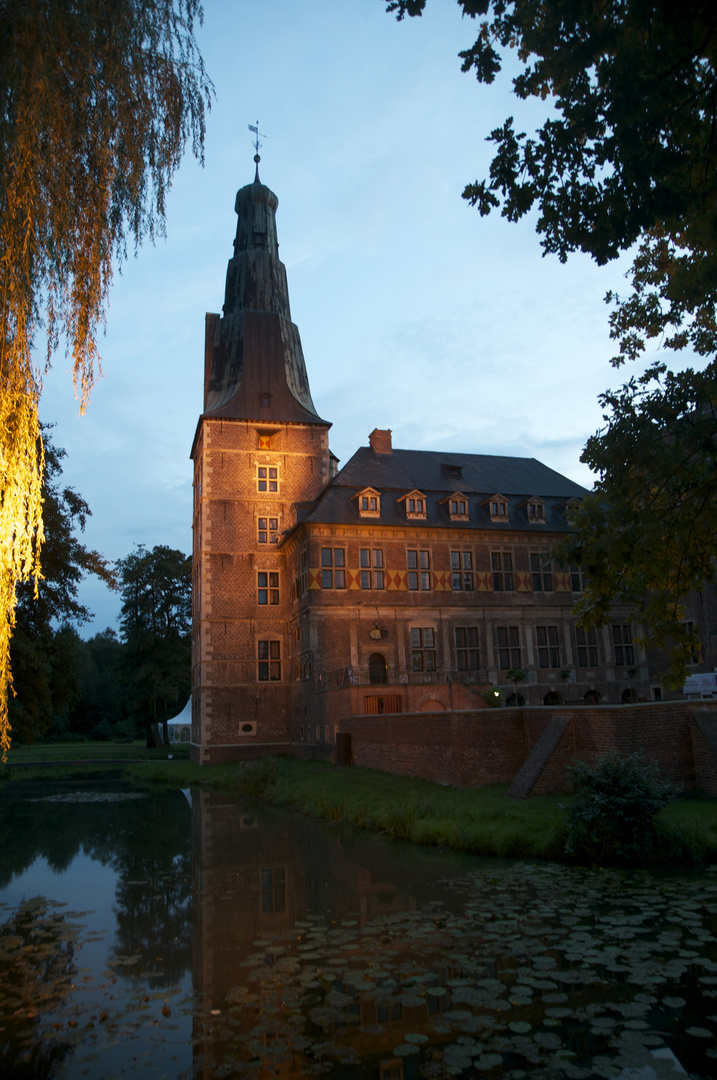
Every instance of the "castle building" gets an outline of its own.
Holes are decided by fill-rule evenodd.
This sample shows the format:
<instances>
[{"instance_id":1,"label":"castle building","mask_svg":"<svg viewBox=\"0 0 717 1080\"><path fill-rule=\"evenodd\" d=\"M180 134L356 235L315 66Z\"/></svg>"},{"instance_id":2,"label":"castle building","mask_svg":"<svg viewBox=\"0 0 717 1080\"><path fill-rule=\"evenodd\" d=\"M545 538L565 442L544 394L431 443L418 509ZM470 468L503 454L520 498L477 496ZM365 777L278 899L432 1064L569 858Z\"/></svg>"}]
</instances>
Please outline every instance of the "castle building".
<instances>
[{"instance_id":1,"label":"castle building","mask_svg":"<svg viewBox=\"0 0 717 1080\"><path fill-rule=\"evenodd\" d=\"M227 274L223 314L206 315L204 406L194 438L192 737L193 760L214 763L283 752L306 754L328 752L341 718L382 713L476 709L498 688L511 703L547 704L636 701L650 694L645 653L633 642L637 630L616 607L611 626L590 632L577 627L571 611L584 583L581 567L558 565L550 551L569 530L569 509L585 490L533 458L394 449L390 430L375 430L340 472L329 448L329 427L313 405L298 329L291 319L285 268L279 258L275 214L279 200L261 181L257 177L236 194L237 232Z\"/></svg>"}]
</instances>

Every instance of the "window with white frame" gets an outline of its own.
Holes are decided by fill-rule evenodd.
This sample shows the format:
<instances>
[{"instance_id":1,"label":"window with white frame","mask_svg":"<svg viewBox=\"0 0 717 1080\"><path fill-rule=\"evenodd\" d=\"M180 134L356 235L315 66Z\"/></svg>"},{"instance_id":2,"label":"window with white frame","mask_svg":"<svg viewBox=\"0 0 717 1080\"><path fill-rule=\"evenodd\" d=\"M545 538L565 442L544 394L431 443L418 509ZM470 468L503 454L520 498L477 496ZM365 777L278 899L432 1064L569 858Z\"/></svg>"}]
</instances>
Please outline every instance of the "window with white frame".
<instances>
[{"instance_id":1,"label":"window with white frame","mask_svg":"<svg viewBox=\"0 0 717 1080\"><path fill-rule=\"evenodd\" d=\"M532 587L534 592L553 592L553 564L549 554L542 552L532 552L530 555L530 561L532 577Z\"/></svg>"},{"instance_id":2,"label":"window with white frame","mask_svg":"<svg viewBox=\"0 0 717 1080\"><path fill-rule=\"evenodd\" d=\"M276 517L260 517L257 519L258 527L258 543L263 544L271 543L273 544L278 543L278 537L279 519Z\"/></svg>"},{"instance_id":3,"label":"window with white frame","mask_svg":"<svg viewBox=\"0 0 717 1080\"><path fill-rule=\"evenodd\" d=\"M493 577L493 587L494 591L513 591L514 587L513 560L512 552L498 551L491 552L491 562Z\"/></svg>"},{"instance_id":4,"label":"window with white frame","mask_svg":"<svg viewBox=\"0 0 717 1080\"><path fill-rule=\"evenodd\" d=\"M257 468L257 490L261 493L278 493L279 487L278 467L274 466L259 465Z\"/></svg>"},{"instance_id":5,"label":"window with white frame","mask_svg":"<svg viewBox=\"0 0 717 1080\"><path fill-rule=\"evenodd\" d=\"M540 668L558 668L562 666L559 638L559 628L555 624L545 626L537 626L536 631L538 662Z\"/></svg>"},{"instance_id":6,"label":"window with white frame","mask_svg":"<svg viewBox=\"0 0 717 1080\"><path fill-rule=\"evenodd\" d=\"M452 591L473 591L474 587L473 558L472 552L468 551L451 551Z\"/></svg>"},{"instance_id":7,"label":"window with white frame","mask_svg":"<svg viewBox=\"0 0 717 1080\"><path fill-rule=\"evenodd\" d=\"M321 589L346 589L345 557L345 548L338 548L321 547Z\"/></svg>"},{"instance_id":8,"label":"window with white frame","mask_svg":"<svg viewBox=\"0 0 717 1080\"><path fill-rule=\"evenodd\" d=\"M259 639L257 643L258 673L258 681L262 682L269 681L281 681L281 641L273 639Z\"/></svg>"},{"instance_id":9,"label":"window with white frame","mask_svg":"<svg viewBox=\"0 0 717 1080\"><path fill-rule=\"evenodd\" d=\"M279 604L279 572L258 571L257 576L258 603L261 605L275 605Z\"/></svg>"},{"instance_id":10,"label":"window with white frame","mask_svg":"<svg viewBox=\"0 0 717 1080\"><path fill-rule=\"evenodd\" d=\"M498 649L499 669L504 670L522 668L522 653L518 626L497 626L496 631Z\"/></svg>"},{"instance_id":11,"label":"window with white frame","mask_svg":"<svg viewBox=\"0 0 717 1080\"><path fill-rule=\"evenodd\" d=\"M380 517L381 510L380 503L380 494L378 491L368 488L358 494L358 500L359 512L361 517Z\"/></svg>"},{"instance_id":12,"label":"window with white frame","mask_svg":"<svg viewBox=\"0 0 717 1080\"><path fill-rule=\"evenodd\" d=\"M412 672L434 672L436 668L436 658L435 631L431 628L410 628L411 656Z\"/></svg>"},{"instance_id":13,"label":"window with white frame","mask_svg":"<svg viewBox=\"0 0 717 1080\"><path fill-rule=\"evenodd\" d=\"M408 588L412 591L420 590L425 591L431 589L430 561L430 553L426 550L407 550Z\"/></svg>"},{"instance_id":14,"label":"window with white frame","mask_svg":"<svg viewBox=\"0 0 717 1080\"><path fill-rule=\"evenodd\" d=\"M385 586L384 573L384 558L383 549L361 548L360 553L360 588L366 590L373 589L383 590Z\"/></svg>"},{"instance_id":15,"label":"window with white frame","mask_svg":"<svg viewBox=\"0 0 717 1080\"><path fill-rule=\"evenodd\" d=\"M458 671L475 671L479 669L478 627L455 627L456 666Z\"/></svg>"}]
</instances>

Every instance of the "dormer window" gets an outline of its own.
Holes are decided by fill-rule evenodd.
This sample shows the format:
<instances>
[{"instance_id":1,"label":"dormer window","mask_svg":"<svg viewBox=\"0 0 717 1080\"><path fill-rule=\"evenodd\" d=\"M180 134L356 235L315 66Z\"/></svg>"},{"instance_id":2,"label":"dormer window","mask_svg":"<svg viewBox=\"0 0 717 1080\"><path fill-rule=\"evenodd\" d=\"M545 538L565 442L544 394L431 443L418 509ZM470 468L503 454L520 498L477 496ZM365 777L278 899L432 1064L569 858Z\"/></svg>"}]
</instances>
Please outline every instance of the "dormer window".
<instances>
[{"instance_id":1,"label":"dormer window","mask_svg":"<svg viewBox=\"0 0 717 1080\"><path fill-rule=\"evenodd\" d=\"M543 501L539 499L531 499L527 504L527 512L529 523L543 524L546 522L545 505Z\"/></svg>"},{"instance_id":2,"label":"dormer window","mask_svg":"<svg viewBox=\"0 0 717 1080\"><path fill-rule=\"evenodd\" d=\"M381 512L380 501L381 497L379 491L368 487L353 497L358 499L358 503L359 513L361 517L380 517Z\"/></svg>"},{"instance_id":3,"label":"dormer window","mask_svg":"<svg viewBox=\"0 0 717 1080\"><path fill-rule=\"evenodd\" d=\"M413 490L406 495L401 497L398 501L405 504L406 517L409 519L425 519L427 515L427 500L425 494L418 490Z\"/></svg>"},{"instance_id":4,"label":"dormer window","mask_svg":"<svg viewBox=\"0 0 717 1080\"><path fill-rule=\"evenodd\" d=\"M469 520L469 502L468 497L459 492L452 493L441 502L447 506L450 519L452 520L465 521Z\"/></svg>"},{"instance_id":5,"label":"dormer window","mask_svg":"<svg viewBox=\"0 0 717 1080\"><path fill-rule=\"evenodd\" d=\"M462 478L462 466L457 464L449 463L443 463L441 467L445 475L454 478Z\"/></svg>"},{"instance_id":6,"label":"dormer window","mask_svg":"<svg viewBox=\"0 0 717 1080\"><path fill-rule=\"evenodd\" d=\"M498 495L494 495L488 502L489 513L492 521L497 522L509 522L509 510L507 500L502 496Z\"/></svg>"}]
</instances>

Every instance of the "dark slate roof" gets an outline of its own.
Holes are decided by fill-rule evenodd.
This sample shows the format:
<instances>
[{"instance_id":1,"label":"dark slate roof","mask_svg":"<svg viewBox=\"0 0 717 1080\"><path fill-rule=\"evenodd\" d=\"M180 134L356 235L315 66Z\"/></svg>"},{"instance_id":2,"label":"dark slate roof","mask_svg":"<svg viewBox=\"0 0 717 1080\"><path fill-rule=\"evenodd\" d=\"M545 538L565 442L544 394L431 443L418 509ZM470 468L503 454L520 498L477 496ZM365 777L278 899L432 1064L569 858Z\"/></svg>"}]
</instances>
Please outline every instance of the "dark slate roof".
<instances>
[{"instance_id":1,"label":"dark slate roof","mask_svg":"<svg viewBox=\"0 0 717 1080\"><path fill-rule=\"evenodd\" d=\"M564 508L569 500L582 498L587 492L584 488L534 459L491 455L482 455L396 449L390 454L378 454L369 447L361 447L313 503L298 508L298 521L326 524L357 524L417 527L437 527L463 529L470 527L502 531L508 528L524 528L533 533L544 531L568 531ZM357 498L351 497L369 486L381 492L381 518L360 517ZM425 521L406 518L405 504L397 501L415 488L427 497L427 517ZM451 521L445 498L452 492L460 492L469 498L469 521ZM504 495L509 505L509 523L491 521L487 503L491 495ZM540 497L545 503L546 521L540 524L528 521L526 502L533 497Z\"/></svg>"}]
</instances>

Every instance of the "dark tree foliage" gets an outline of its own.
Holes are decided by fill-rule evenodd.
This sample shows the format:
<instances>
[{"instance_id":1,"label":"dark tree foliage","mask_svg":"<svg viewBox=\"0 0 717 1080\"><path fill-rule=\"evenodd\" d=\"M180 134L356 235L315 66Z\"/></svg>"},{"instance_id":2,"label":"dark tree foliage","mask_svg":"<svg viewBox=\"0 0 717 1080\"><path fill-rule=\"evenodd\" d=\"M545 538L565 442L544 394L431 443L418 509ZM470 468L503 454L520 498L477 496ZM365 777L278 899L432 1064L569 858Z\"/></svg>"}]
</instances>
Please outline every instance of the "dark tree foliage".
<instances>
[{"instance_id":1,"label":"dark tree foliage","mask_svg":"<svg viewBox=\"0 0 717 1080\"><path fill-rule=\"evenodd\" d=\"M144 728L149 746L153 744L153 734L157 723L163 722L165 745L168 741L166 722L189 696L191 679L191 557L160 544L149 551L143 546L117 563L122 595L121 636L125 646L122 659L126 703L131 713Z\"/></svg>"},{"instance_id":2,"label":"dark tree foliage","mask_svg":"<svg viewBox=\"0 0 717 1080\"><path fill-rule=\"evenodd\" d=\"M114 630L108 628L81 643L79 671L79 697L71 711L68 721L72 736L104 740L130 739L134 733L134 724L125 719L121 675L121 660L124 647L119 640Z\"/></svg>"},{"instance_id":3,"label":"dark tree foliage","mask_svg":"<svg viewBox=\"0 0 717 1080\"><path fill-rule=\"evenodd\" d=\"M473 71L479 82L493 83L509 50L514 50L523 67L512 83L516 97L546 99L547 120L533 134L517 131L511 116L488 136L496 148L487 179L468 184L462 195L484 215L497 208L511 222L535 209L542 248L564 261L572 251L584 251L602 265L637 244L627 296L608 293L611 337L619 344L614 366L642 357L649 343L699 356L702 368L671 373L661 361L650 362L644 374L602 397L606 427L589 440L582 459L599 474L597 489L576 519L577 537L573 557L582 553L591 571L583 619L605 618L611 597L631 600L644 626L647 644L674 642L669 680L679 683L684 674L684 658L690 645L682 625L684 598L689 591L715 581L717 477L714 429L717 386L717 4L709 0L457 0L465 15L480 21L475 43L460 54L463 71ZM390 0L386 7L400 18L421 14L427 0Z\"/></svg>"},{"instance_id":4,"label":"dark tree foliage","mask_svg":"<svg viewBox=\"0 0 717 1080\"><path fill-rule=\"evenodd\" d=\"M53 722L65 725L69 711L78 699L81 643L72 624L82 624L90 618L90 611L78 600L78 586L85 575L93 574L115 588L115 574L99 553L86 547L76 534L83 531L91 512L85 500L72 487L61 487L63 448L55 447L46 428L44 436L44 462L43 491L46 538L44 547L43 574L35 597L33 582L26 582L18 587L17 619L11 649L14 694L8 705L13 737L23 742L33 742L47 732Z\"/></svg>"}]
</instances>

